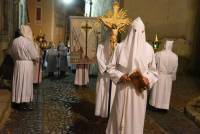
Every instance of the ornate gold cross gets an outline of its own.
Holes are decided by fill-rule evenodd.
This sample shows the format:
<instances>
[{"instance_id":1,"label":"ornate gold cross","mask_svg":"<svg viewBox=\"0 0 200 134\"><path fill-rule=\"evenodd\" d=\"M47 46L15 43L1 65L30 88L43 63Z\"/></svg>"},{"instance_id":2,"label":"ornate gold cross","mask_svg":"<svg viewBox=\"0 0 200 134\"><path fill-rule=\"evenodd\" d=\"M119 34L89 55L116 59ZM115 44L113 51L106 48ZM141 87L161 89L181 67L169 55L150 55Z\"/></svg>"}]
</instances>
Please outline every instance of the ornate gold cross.
<instances>
[{"instance_id":1,"label":"ornate gold cross","mask_svg":"<svg viewBox=\"0 0 200 134\"><path fill-rule=\"evenodd\" d=\"M130 20L127 16L127 14L126 10L123 9L119 10L120 6L119 8L119 3L115 1L113 4L113 9L108 11L106 14L106 15L99 17L99 20L107 27L112 30L110 44L111 42L112 49L113 51L117 43L117 38L118 32L120 32L124 31L125 26L128 26L131 22L131 18Z\"/></svg>"}]
</instances>

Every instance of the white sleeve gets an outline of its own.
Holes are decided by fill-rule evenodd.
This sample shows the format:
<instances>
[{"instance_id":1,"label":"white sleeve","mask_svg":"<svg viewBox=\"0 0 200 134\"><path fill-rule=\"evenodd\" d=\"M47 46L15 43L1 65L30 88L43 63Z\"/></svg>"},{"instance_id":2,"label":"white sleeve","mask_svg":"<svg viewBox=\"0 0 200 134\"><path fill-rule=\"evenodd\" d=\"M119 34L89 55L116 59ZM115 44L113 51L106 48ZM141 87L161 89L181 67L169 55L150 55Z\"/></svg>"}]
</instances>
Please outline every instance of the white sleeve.
<instances>
[{"instance_id":1,"label":"white sleeve","mask_svg":"<svg viewBox=\"0 0 200 134\"><path fill-rule=\"evenodd\" d=\"M36 48L33 43L34 42L29 41L31 42L28 44L28 50L30 54L32 60L37 60L39 58L39 54Z\"/></svg>"},{"instance_id":2,"label":"white sleeve","mask_svg":"<svg viewBox=\"0 0 200 134\"><path fill-rule=\"evenodd\" d=\"M177 61L173 71L172 78L173 82L174 81L176 80L176 76L178 65L178 59L177 57Z\"/></svg>"},{"instance_id":3,"label":"white sleeve","mask_svg":"<svg viewBox=\"0 0 200 134\"><path fill-rule=\"evenodd\" d=\"M106 70L106 66L105 61L101 58L105 56L102 56L102 48L99 44L98 46L97 53L97 61L99 70L102 75Z\"/></svg>"},{"instance_id":4,"label":"white sleeve","mask_svg":"<svg viewBox=\"0 0 200 134\"><path fill-rule=\"evenodd\" d=\"M124 73L123 73L118 70L117 69L117 61L119 57L120 51L119 52L119 48L117 45L116 49L115 49L112 57L107 68L108 68L107 72L108 72L112 80L116 85L123 74L124 76Z\"/></svg>"},{"instance_id":5,"label":"white sleeve","mask_svg":"<svg viewBox=\"0 0 200 134\"><path fill-rule=\"evenodd\" d=\"M150 59L152 59L150 63L148 65L148 70L144 73L146 74L142 74L147 78L148 78L150 84L150 88L152 88L155 83L157 82L158 78L158 72L157 71L155 57L154 52L152 52L152 58Z\"/></svg>"}]
</instances>

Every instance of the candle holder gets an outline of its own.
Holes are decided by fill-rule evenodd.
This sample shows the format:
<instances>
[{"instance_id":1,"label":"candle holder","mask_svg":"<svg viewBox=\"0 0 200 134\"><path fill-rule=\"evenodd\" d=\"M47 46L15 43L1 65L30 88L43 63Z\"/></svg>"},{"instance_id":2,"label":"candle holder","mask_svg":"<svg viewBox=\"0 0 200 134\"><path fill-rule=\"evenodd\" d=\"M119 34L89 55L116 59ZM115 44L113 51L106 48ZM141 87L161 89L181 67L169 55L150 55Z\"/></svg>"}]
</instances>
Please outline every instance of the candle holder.
<instances>
[{"instance_id":1,"label":"candle holder","mask_svg":"<svg viewBox=\"0 0 200 134\"><path fill-rule=\"evenodd\" d=\"M40 33L36 38L36 40L38 44L41 49L42 51L43 49L43 51L49 47L47 40L45 38L45 34L42 34L40 31Z\"/></svg>"},{"instance_id":2,"label":"candle holder","mask_svg":"<svg viewBox=\"0 0 200 134\"><path fill-rule=\"evenodd\" d=\"M155 39L153 43L153 48L155 51L159 49L160 45L160 41L159 41L156 33Z\"/></svg>"}]
</instances>

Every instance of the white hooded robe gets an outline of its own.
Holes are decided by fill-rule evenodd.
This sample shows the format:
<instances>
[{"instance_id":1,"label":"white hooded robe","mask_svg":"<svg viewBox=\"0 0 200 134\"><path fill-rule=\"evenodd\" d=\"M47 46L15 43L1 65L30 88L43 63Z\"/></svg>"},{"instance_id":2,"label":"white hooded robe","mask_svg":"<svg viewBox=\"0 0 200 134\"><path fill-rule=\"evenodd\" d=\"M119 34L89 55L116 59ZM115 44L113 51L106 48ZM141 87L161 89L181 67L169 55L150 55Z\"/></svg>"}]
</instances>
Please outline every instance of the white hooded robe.
<instances>
[{"instance_id":1,"label":"white hooded robe","mask_svg":"<svg viewBox=\"0 0 200 134\"><path fill-rule=\"evenodd\" d=\"M33 34L30 26L28 25L22 25L20 30L23 36L28 39L32 41L34 45L36 50L37 50L37 54L40 59L40 49L37 43L34 42L33 38ZM39 61L34 63L34 71L33 75L34 74L33 78L33 82L34 84L38 84L41 83L42 79L42 71L41 62L39 59Z\"/></svg>"},{"instance_id":2,"label":"white hooded robe","mask_svg":"<svg viewBox=\"0 0 200 134\"><path fill-rule=\"evenodd\" d=\"M111 85L111 90L110 107L110 111L111 111L114 98L115 94L116 86L110 79L110 77L106 70L107 70L107 66L109 61L109 55L108 55L106 50L104 50L108 48L103 45L106 45L110 45L108 44L101 45L103 44L99 44L98 46L97 53L97 59L99 72L98 75L96 87L96 100L95 111L95 115L104 118L108 117L108 113L109 97L109 93L110 83Z\"/></svg>"},{"instance_id":3,"label":"white hooded robe","mask_svg":"<svg viewBox=\"0 0 200 134\"><path fill-rule=\"evenodd\" d=\"M129 33L125 40L121 43L117 45L112 58L111 62L110 62L108 71L110 75L112 80L116 83L116 92L111 113L106 130L106 134L143 134L144 123L145 117L146 108L147 94L146 90L141 93L136 90L132 84L128 83L118 83L121 76L127 73L130 74L135 70L140 70L143 75L148 79L151 87L157 80L157 75L155 61L154 52L151 46L146 42L144 29L144 25L141 19L137 17L133 22Z\"/></svg>"},{"instance_id":4,"label":"white hooded robe","mask_svg":"<svg viewBox=\"0 0 200 134\"><path fill-rule=\"evenodd\" d=\"M172 87L172 81L175 80L176 80L176 75L178 64L178 56L174 53L172 51L172 47L173 41L167 41L165 45L165 49L161 51L156 53L156 61L158 73L158 80L156 84L155 84L150 97L149 103L154 107L162 109L169 109L170 99Z\"/></svg>"},{"instance_id":5,"label":"white hooded robe","mask_svg":"<svg viewBox=\"0 0 200 134\"><path fill-rule=\"evenodd\" d=\"M89 65L87 64L76 64L76 72L75 77L74 84L80 86L87 85L89 82L89 70L88 72L89 68Z\"/></svg>"},{"instance_id":6,"label":"white hooded robe","mask_svg":"<svg viewBox=\"0 0 200 134\"><path fill-rule=\"evenodd\" d=\"M11 49L13 59L14 57L15 62L13 78L12 89L12 102L18 103L27 102L31 102L33 99L33 61L31 60L35 60L39 57L38 56L37 52L33 44L33 42L28 39L24 37L20 36L14 40Z\"/></svg>"}]
</instances>

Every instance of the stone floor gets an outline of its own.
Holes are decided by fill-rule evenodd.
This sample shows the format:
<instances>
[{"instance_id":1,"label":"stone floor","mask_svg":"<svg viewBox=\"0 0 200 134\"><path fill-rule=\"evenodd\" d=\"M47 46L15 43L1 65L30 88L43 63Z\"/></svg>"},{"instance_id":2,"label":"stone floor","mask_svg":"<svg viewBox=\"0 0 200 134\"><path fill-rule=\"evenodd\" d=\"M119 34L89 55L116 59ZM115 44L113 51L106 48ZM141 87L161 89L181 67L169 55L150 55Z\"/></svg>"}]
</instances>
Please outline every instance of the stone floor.
<instances>
[{"instance_id":1,"label":"stone floor","mask_svg":"<svg viewBox=\"0 0 200 134\"><path fill-rule=\"evenodd\" d=\"M35 88L35 102L33 103L34 111L28 112L21 112L13 110L9 120L6 124L4 128L0 132L0 133L5 134L104 134L105 132L106 123L98 124L96 123L96 119L94 115L95 97L95 88L96 78L94 77L91 78L88 87L80 88L73 85L74 74L68 73L66 77L62 79L50 78L45 78L40 86ZM184 115L183 110L185 103L200 92L197 87L196 82L192 81L189 77L179 77L177 81L174 85L172 96L172 107L168 113L157 112L153 111L148 107L147 110L147 117L146 115L144 134L200 134L200 129L189 119ZM185 86L188 84L180 84L183 82L190 82L191 85ZM190 86L192 88L189 93L186 92Z\"/></svg>"},{"instance_id":2,"label":"stone floor","mask_svg":"<svg viewBox=\"0 0 200 134\"><path fill-rule=\"evenodd\" d=\"M3 125L7 120L8 119L11 112L11 108L10 103L11 99L11 95L10 91L6 89L1 89L0 87L0 130L3 126Z\"/></svg>"}]
</instances>

